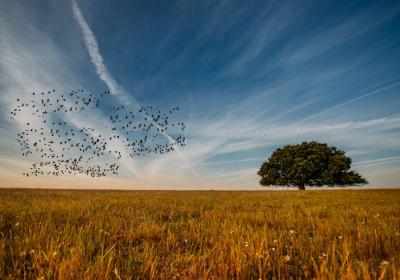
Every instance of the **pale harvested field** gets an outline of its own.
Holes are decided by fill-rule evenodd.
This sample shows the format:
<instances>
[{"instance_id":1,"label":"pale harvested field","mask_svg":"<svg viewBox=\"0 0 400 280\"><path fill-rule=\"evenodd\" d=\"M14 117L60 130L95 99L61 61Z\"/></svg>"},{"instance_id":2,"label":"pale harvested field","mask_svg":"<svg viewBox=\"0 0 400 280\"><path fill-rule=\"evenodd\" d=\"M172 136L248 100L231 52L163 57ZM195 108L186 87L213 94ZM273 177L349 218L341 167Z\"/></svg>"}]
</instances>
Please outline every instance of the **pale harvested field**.
<instances>
[{"instance_id":1,"label":"pale harvested field","mask_svg":"<svg viewBox=\"0 0 400 280\"><path fill-rule=\"evenodd\" d=\"M0 278L5 279L168 279L281 279L285 278L362 279L400 279L400 190L286 191L236 192L120 191L11 190L0 190Z\"/></svg>"}]
</instances>

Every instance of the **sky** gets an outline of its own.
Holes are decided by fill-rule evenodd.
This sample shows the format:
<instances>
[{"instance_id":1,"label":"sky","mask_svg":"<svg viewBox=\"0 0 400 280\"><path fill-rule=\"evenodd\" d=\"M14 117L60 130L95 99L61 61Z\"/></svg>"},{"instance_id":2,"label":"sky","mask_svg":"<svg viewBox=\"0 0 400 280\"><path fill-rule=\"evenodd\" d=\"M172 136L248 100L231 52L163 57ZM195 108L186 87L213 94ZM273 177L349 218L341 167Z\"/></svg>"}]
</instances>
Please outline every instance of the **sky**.
<instances>
[{"instance_id":1,"label":"sky","mask_svg":"<svg viewBox=\"0 0 400 280\"><path fill-rule=\"evenodd\" d=\"M400 180L400 35L400 3L396 1L157 1L64 0L56 1L0 0L0 169L1 187L153 189L213 189L254 190L261 189L257 172L262 162L281 146L313 140L333 145L347 152L353 161L352 168L368 179L370 187L398 187ZM15 136L23 129L24 120L10 120L9 112L16 104L16 99L29 96L31 92L49 89L65 92L77 89L98 93L109 90L112 96L110 105L143 106L150 105L165 111L175 105L181 108L179 118L186 123L186 146L164 155L133 158L122 156L120 174L94 179L85 175L25 177L21 174L32 165L33 158L22 156ZM91 125L101 131L99 120L108 115L107 108L93 114L67 120L76 126Z\"/></svg>"}]
</instances>

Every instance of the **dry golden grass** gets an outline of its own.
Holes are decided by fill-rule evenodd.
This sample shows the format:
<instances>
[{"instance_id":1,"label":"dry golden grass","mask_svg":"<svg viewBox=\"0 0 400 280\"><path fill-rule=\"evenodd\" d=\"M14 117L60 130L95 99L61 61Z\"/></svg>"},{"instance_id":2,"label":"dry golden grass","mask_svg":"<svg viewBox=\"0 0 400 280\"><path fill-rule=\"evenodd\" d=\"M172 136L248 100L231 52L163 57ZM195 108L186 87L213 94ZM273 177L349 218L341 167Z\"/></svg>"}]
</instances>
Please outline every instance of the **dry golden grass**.
<instances>
[{"instance_id":1,"label":"dry golden grass","mask_svg":"<svg viewBox=\"0 0 400 280\"><path fill-rule=\"evenodd\" d=\"M400 279L400 190L373 190L257 192L238 192L110 191L22 190L0 190L0 277L14 279L128 279L200 279L318 278L327 279Z\"/></svg>"}]
</instances>

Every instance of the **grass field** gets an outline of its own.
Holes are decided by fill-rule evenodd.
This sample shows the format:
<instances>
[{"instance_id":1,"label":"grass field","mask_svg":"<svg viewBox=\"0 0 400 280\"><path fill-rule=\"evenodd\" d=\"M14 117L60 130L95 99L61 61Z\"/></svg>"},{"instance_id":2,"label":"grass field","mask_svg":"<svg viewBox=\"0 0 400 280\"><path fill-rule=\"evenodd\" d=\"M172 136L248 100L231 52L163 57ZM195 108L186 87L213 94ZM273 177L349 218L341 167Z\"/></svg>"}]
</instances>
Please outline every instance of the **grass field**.
<instances>
[{"instance_id":1,"label":"grass field","mask_svg":"<svg viewBox=\"0 0 400 280\"><path fill-rule=\"evenodd\" d=\"M341 278L400 279L400 190L290 191L230 192L206 191L202 192L146 191L78 191L56 190L4 190L0 191L0 277L7 279L128 279L233 279L310 278L337 279Z\"/></svg>"}]
</instances>

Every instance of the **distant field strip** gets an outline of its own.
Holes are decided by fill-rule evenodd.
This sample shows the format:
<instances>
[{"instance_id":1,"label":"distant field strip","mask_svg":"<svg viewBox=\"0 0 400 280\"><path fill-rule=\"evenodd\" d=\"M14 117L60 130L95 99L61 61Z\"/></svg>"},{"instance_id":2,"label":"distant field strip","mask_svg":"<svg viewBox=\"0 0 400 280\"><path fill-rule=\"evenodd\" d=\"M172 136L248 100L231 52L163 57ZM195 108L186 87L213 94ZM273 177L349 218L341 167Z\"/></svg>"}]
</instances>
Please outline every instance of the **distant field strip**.
<instances>
[{"instance_id":1,"label":"distant field strip","mask_svg":"<svg viewBox=\"0 0 400 280\"><path fill-rule=\"evenodd\" d=\"M0 189L0 279L268 279L285 279L292 276L296 279L400 279L400 190L369 190L293 191L228 192L210 191L116 191L20 190Z\"/></svg>"}]
</instances>

